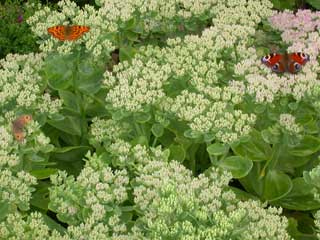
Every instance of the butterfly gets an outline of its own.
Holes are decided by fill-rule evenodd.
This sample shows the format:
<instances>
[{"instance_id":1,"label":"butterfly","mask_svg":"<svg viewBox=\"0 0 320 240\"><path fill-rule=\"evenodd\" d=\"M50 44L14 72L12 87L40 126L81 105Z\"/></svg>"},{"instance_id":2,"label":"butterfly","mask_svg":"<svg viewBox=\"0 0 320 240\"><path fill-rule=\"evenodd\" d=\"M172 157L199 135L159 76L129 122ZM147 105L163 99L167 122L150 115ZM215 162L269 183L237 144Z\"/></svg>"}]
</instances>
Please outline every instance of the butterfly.
<instances>
[{"instance_id":1,"label":"butterfly","mask_svg":"<svg viewBox=\"0 0 320 240\"><path fill-rule=\"evenodd\" d=\"M284 54L272 53L261 58L262 63L266 65L267 67L271 68L271 70L277 73L280 73L289 72L293 74L299 72L302 68L302 66L306 64L310 59L310 55L300 52L295 52L293 53L286 53Z\"/></svg>"},{"instance_id":2,"label":"butterfly","mask_svg":"<svg viewBox=\"0 0 320 240\"><path fill-rule=\"evenodd\" d=\"M81 26L77 25L71 26L57 25L59 26L54 26L47 29L48 33L52 35L54 37L62 41L72 41L76 40L91 29L87 26Z\"/></svg>"},{"instance_id":3,"label":"butterfly","mask_svg":"<svg viewBox=\"0 0 320 240\"><path fill-rule=\"evenodd\" d=\"M30 115L24 114L26 115L22 115L15 119L12 123L12 128L13 134L16 140L20 142L24 139L25 135L23 130L24 126L32 120L32 116Z\"/></svg>"}]
</instances>

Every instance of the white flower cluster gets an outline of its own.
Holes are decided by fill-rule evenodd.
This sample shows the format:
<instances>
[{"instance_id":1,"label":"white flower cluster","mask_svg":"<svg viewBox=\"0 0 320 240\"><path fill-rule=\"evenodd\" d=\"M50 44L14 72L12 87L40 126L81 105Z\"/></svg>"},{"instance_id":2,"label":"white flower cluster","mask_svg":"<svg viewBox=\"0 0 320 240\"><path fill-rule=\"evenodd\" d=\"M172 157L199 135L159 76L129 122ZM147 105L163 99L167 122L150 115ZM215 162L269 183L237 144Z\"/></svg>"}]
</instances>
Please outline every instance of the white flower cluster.
<instances>
[{"instance_id":1,"label":"white flower cluster","mask_svg":"<svg viewBox=\"0 0 320 240\"><path fill-rule=\"evenodd\" d=\"M309 171L305 171L303 174L304 179L309 185L313 187L312 191L314 196L314 199L320 202L320 165L318 165Z\"/></svg>"},{"instance_id":2,"label":"white flower cluster","mask_svg":"<svg viewBox=\"0 0 320 240\"><path fill-rule=\"evenodd\" d=\"M246 114L240 110L236 110L236 105L241 103L247 88L243 82L234 80L232 75L234 70L232 64L245 60L248 54L245 47L249 38L254 34L254 28L237 25L221 25L204 31L202 36L187 36L183 41L179 38L167 40L169 47L163 49L148 47L142 47L140 53L135 57L130 65L126 62L117 66L114 70L115 75L105 74L106 78L104 82L109 91L106 100L115 109L125 109L132 112L142 111L147 106L153 106L174 114L181 120L186 121L191 128L202 133L207 133L213 128L220 128L219 133L215 132L217 138L221 141L228 143L235 141L240 137L249 133L251 126L255 121L255 116ZM231 62L224 62L229 58ZM225 129L231 131L226 134Z\"/></svg>"},{"instance_id":3,"label":"white flower cluster","mask_svg":"<svg viewBox=\"0 0 320 240\"><path fill-rule=\"evenodd\" d=\"M43 93L43 87L45 83L39 74L40 71L43 64L43 60L44 54L35 54L31 53L24 55L13 55L9 54L5 59L0 60L0 108L7 111L19 109L27 110L32 113L38 111L42 113L52 114L58 112L62 104L60 99L51 100L49 93Z\"/></svg>"},{"instance_id":4,"label":"white flower cluster","mask_svg":"<svg viewBox=\"0 0 320 240\"><path fill-rule=\"evenodd\" d=\"M202 239L206 238L215 239L249 239L286 240L290 238L286 231L287 221L285 217L280 217L281 209L273 208L268 208L255 201L239 201L236 196L227 186L232 177L229 173L211 169L206 175L202 174L197 177L193 177L191 172L178 162L152 161L147 164L138 171L138 176L132 179L134 184L129 185L129 178L125 170L112 171L100 157L88 154L86 165L76 181L73 177L67 177L65 171L51 177L54 186L50 189L50 198L49 209L53 210L58 213L58 218L70 224L63 235L54 230L50 230L40 213L35 212L25 217L17 213L7 215L5 219L0 225L0 235L5 237L10 236L19 239L34 239L36 235L40 239L58 240L81 239L86 235L96 239L165 239L174 237L178 239ZM138 217L135 225L129 229L127 224L121 216L122 206L127 199L127 191L131 187L133 192L135 207ZM25 181L29 176L21 176Z\"/></svg>"},{"instance_id":5,"label":"white flower cluster","mask_svg":"<svg viewBox=\"0 0 320 240\"><path fill-rule=\"evenodd\" d=\"M41 157L42 153L47 153L53 150L54 146L50 144L50 139L44 135L40 128L40 125L34 120L30 122L25 126L24 130L25 138L20 142L15 139L13 135L12 122L14 119L10 111L9 114L5 114L5 118L0 119L0 124L3 126L0 126L0 168L13 170L15 173L17 166L24 166L26 161L30 161L30 158L38 158L37 161L45 161L45 159ZM32 155L28 154L30 148L34 149L33 150Z\"/></svg>"},{"instance_id":6,"label":"white flower cluster","mask_svg":"<svg viewBox=\"0 0 320 240\"><path fill-rule=\"evenodd\" d=\"M95 58L92 60L98 59L102 56L108 56L110 52L114 50L113 42L106 37L100 37L106 35L110 32L115 32L117 29L116 24L104 17L101 11L94 10L94 7L87 5L81 10L76 4L76 3L69 0L64 0L57 3L61 11L54 10L54 11L47 7L43 7L27 20L27 22L31 27L32 31L38 36L44 39L43 43L41 43L39 48L44 52L49 52L57 50L61 54L67 54L73 51L74 49L79 47L79 43L85 42L86 48L88 51L92 53ZM62 45L59 40L52 37L47 33L47 28L58 25L82 25L91 27L89 31L76 41L65 41Z\"/></svg>"},{"instance_id":7,"label":"white flower cluster","mask_svg":"<svg viewBox=\"0 0 320 240\"><path fill-rule=\"evenodd\" d=\"M54 186L50 188L50 199L49 208L58 213L58 217L63 221L73 225L88 221L94 221L97 223L102 221L106 222L109 218L118 216L119 212L118 206L122 203L127 200L128 196L127 190L129 181L126 170L118 170L114 171L95 154L91 155L88 152L87 157L88 159L85 166L76 180L72 177L67 177L66 172L60 172L57 175L51 176L51 180ZM108 226L115 231L114 226ZM120 231L126 231L124 226ZM86 214L83 214L85 210Z\"/></svg>"},{"instance_id":8,"label":"white flower cluster","mask_svg":"<svg viewBox=\"0 0 320 240\"><path fill-rule=\"evenodd\" d=\"M164 95L163 85L170 76L171 72L169 64L160 65L159 60L151 58L148 60L142 56L137 56L130 65L126 62L115 68L114 70L116 74L116 84L109 90L106 100L115 108L122 108L134 112L142 111L144 106L148 104L152 105L159 101ZM107 86L109 86L110 81L114 82L114 77L110 75L107 76L112 78L110 80L106 79ZM154 53L146 53L149 54L155 54L159 53L155 49L147 48Z\"/></svg>"},{"instance_id":9,"label":"white flower cluster","mask_svg":"<svg viewBox=\"0 0 320 240\"><path fill-rule=\"evenodd\" d=\"M113 164L119 167L126 167L130 169L138 170L138 171L150 162L155 161L167 161L169 153L168 150L162 151L161 146L155 147L157 148L148 147L138 144L133 146L129 143L119 139L115 143L111 144L107 150L110 152L113 159Z\"/></svg>"},{"instance_id":10,"label":"white flower cluster","mask_svg":"<svg viewBox=\"0 0 320 240\"><path fill-rule=\"evenodd\" d=\"M249 26L254 27L263 19L267 16L271 16L273 12L271 9L273 6L271 2L267 0L228 0L226 1L219 1L219 3L213 10L216 16L213 20L213 24L229 24L227 25L237 24L245 26Z\"/></svg>"},{"instance_id":11,"label":"white flower cluster","mask_svg":"<svg viewBox=\"0 0 320 240\"><path fill-rule=\"evenodd\" d=\"M122 135L127 134L129 130L125 123L114 121L116 120L110 119L101 119L96 117L92 119L92 125L90 125L90 133L92 137L93 138L89 141L94 142L100 143L109 141L113 142L117 139L121 138Z\"/></svg>"},{"instance_id":12,"label":"white flower cluster","mask_svg":"<svg viewBox=\"0 0 320 240\"><path fill-rule=\"evenodd\" d=\"M255 97L256 102L260 103L264 102L268 102L270 103L282 96L293 96L295 100L299 101L304 97L311 94L314 88L320 85L320 80L317 80L317 72L320 72L319 64L312 62L308 62L303 68L302 72L296 75L290 74L279 75L272 73L270 69L265 68L266 72L254 73L246 75L245 77L247 81L247 92ZM257 66L252 65L253 69L256 69Z\"/></svg>"},{"instance_id":13,"label":"white flower cluster","mask_svg":"<svg viewBox=\"0 0 320 240\"><path fill-rule=\"evenodd\" d=\"M35 189L31 186L36 184L36 178L30 175L29 173L22 171L18 172L15 176L10 170L0 170L0 199L10 205L9 212L18 208L23 211L29 210L29 202L31 198L31 194Z\"/></svg>"},{"instance_id":14,"label":"white flower cluster","mask_svg":"<svg viewBox=\"0 0 320 240\"><path fill-rule=\"evenodd\" d=\"M24 219L22 215L17 212L13 214L9 214L5 220L0 223L0 235L1 239L40 239L48 239L49 233L49 227L45 224L43 219L41 213L37 212L32 213Z\"/></svg>"},{"instance_id":15,"label":"white flower cluster","mask_svg":"<svg viewBox=\"0 0 320 240\"><path fill-rule=\"evenodd\" d=\"M234 110L228 106L228 102L218 101L212 103L198 94L198 98L203 100L196 99L194 93L188 93L187 91L183 91L181 95L174 99L168 98L166 103L163 106L165 110L169 111L173 114L175 114L182 120L189 122L188 124L192 130L202 133L214 133L217 139L225 143L230 143L236 140L240 137L249 134L251 127L255 122L256 116L252 114L246 114L239 110Z\"/></svg>"},{"instance_id":16,"label":"white flower cluster","mask_svg":"<svg viewBox=\"0 0 320 240\"><path fill-rule=\"evenodd\" d=\"M148 32L157 30L158 29L169 29L173 30L176 29L175 22L178 17L185 23L194 18L204 18L208 19L213 18L213 22L215 25L219 23L228 24L235 24L248 25L252 26L259 22L263 17L271 15L271 10L272 5L270 1L266 0L249 0L251 1L243 0L239 1L229 0L224 1L212 0L178 0L156 1L128 0L121 1L113 0L100 0L98 5L101 5L107 19L111 19L115 22L118 21L125 22L131 19L136 15L140 15L144 25L144 30Z\"/></svg>"},{"instance_id":17,"label":"white flower cluster","mask_svg":"<svg viewBox=\"0 0 320 240\"><path fill-rule=\"evenodd\" d=\"M87 5L81 10L74 2L68 0L64 0L57 3L61 11L51 11L48 7L44 7L33 15L27 21L36 35L46 40L40 45L40 49L45 52L49 52L56 49L62 54L71 52L77 45L73 42L66 42L62 45L58 44L58 40L51 38L47 33L47 28L57 25L85 25L90 27L90 32L76 42L85 42L86 48L97 58L100 56L107 56L114 48L112 35L124 28L132 25L132 29L139 28L143 28L136 30L146 33L153 32L172 32L176 31L180 28L184 28L183 21L187 26L189 21L205 21L213 18L213 25L226 24L237 24L247 26L255 26L261 19L271 15L271 4L269 0L249 1L243 0L239 1L229 0L225 1L211 0L181 0L153 1L131 0L118 1L116 0L100 0L96 3L101 6L97 11L94 7Z\"/></svg>"},{"instance_id":18,"label":"white flower cluster","mask_svg":"<svg viewBox=\"0 0 320 240\"><path fill-rule=\"evenodd\" d=\"M272 240L279 239L291 239L286 230L288 223L286 217L280 217L281 209L273 208L269 208L265 209L263 205L255 201L249 201L243 202L238 200L233 192L227 188L231 175L227 173L218 173L216 170L212 169L208 176L200 175L196 178L192 177L192 173L179 163L173 161L169 163L161 162L151 162L141 171L141 175L136 178L136 183L138 186L134 189L135 203L144 214L139 220L143 223L142 229L149 229L145 232L141 231L141 234L150 239L168 239L174 237L178 239L268 239Z\"/></svg>"},{"instance_id":19,"label":"white flower cluster","mask_svg":"<svg viewBox=\"0 0 320 240\"><path fill-rule=\"evenodd\" d=\"M319 210L315 213L314 218L315 216L315 221L314 221L317 232L317 239L320 239L320 212Z\"/></svg>"},{"instance_id":20,"label":"white flower cluster","mask_svg":"<svg viewBox=\"0 0 320 240\"><path fill-rule=\"evenodd\" d=\"M117 23L120 22L126 22L132 19L136 19L142 21L144 31L148 32L160 30L167 32L168 31L174 31L177 27L177 18L181 19L180 21L186 22L192 18L199 18L203 16L208 19L213 18L215 11L214 12L215 7L219 1L217 0L191 0L180 0L154 1L132 0L125 0L121 1L113 0L98 0L100 6L101 4L99 11L103 12L104 18L109 19L113 22Z\"/></svg>"},{"instance_id":21,"label":"white flower cluster","mask_svg":"<svg viewBox=\"0 0 320 240\"><path fill-rule=\"evenodd\" d=\"M290 114L280 114L279 124L280 124L281 129L285 129L287 131L291 134L296 135L300 134L303 130L303 127L296 123L295 121L295 117Z\"/></svg>"},{"instance_id":22,"label":"white flower cluster","mask_svg":"<svg viewBox=\"0 0 320 240\"><path fill-rule=\"evenodd\" d=\"M29 239L40 240L44 239L51 240L72 240L77 239L81 240L87 238L84 236L90 236L90 239L106 239L115 240L136 239L131 236L116 233L115 231L111 236L110 232L114 230L108 226L108 224L96 223L92 218L85 222L76 226L69 226L63 235L55 229L50 229L46 223L44 218L42 214L38 212L33 212L27 216L23 216L18 213L12 214L8 214L7 218L2 222L0 224L0 235L1 239ZM119 218L113 217L110 222L109 225L113 226L114 228L118 227Z\"/></svg>"}]
</instances>

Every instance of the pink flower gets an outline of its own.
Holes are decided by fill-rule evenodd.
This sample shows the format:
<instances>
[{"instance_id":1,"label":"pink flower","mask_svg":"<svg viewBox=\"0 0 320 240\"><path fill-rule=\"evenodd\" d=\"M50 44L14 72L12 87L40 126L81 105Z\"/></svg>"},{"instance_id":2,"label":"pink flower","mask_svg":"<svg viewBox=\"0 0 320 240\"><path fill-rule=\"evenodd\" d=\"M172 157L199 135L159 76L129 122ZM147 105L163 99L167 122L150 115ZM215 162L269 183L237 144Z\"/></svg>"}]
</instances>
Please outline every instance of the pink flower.
<instances>
[{"instance_id":1,"label":"pink flower","mask_svg":"<svg viewBox=\"0 0 320 240\"><path fill-rule=\"evenodd\" d=\"M312 52L306 52L312 55L318 55L320 51L319 36L317 30L320 26L320 12L313 12L310 10L299 10L295 15L293 12L289 11L280 12L270 17L269 21L274 28L278 30L282 31L281 37L284 42L292 44L290 50L294 49L297 51L304 51L308 50ZM311 34L313 33L317 36Z\"/></svg>"}]
</instances>

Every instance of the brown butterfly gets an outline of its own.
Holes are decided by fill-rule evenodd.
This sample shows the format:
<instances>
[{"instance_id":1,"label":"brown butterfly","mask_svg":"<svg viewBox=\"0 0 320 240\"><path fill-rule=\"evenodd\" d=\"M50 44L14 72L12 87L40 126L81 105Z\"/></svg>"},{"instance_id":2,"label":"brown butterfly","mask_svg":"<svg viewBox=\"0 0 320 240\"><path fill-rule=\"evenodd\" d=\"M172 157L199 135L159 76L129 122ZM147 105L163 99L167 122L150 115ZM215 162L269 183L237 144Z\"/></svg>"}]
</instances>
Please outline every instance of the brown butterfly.
<instances>
[{"instance_id":1,"label":"brown butterfly","mask_svg":"<svg viewBox=\"0 0 320 240\"><path fill-rule=\"evenodd\" d=\"M30 115L25 114L20 116L12 122L12 128L13 134L16 140L20 142L25 138L25 135L23 130L24 126L32 120L32 116Z\"/></svg>"},{"instance_id":2,"label":"brown butterfly","mask_svg":"<svg viewBox=\"0 0 320 240\"><path fill-rule=\"evenodd\" d=\"M87 26L81 26L77 25L71 26L65 25L67 26L61 25L57 25L59 26L54 26L47 29L48 33L50 34L61 41L72 41L76 40L91 29Z\"/></svg>"}]
</instances>

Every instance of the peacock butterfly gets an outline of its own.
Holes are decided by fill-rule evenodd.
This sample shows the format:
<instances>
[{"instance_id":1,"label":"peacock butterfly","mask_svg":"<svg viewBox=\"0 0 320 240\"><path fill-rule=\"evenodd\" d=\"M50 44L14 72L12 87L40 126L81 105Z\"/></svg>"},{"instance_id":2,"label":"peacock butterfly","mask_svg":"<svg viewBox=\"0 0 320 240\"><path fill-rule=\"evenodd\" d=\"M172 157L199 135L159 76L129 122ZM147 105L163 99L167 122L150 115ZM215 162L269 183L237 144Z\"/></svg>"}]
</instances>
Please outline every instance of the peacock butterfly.
<instances>
[{"instance_id":1,"label":"peacock butterfly","mask_svg":"<svg viewBox=\"0 0 320 240\"><path fill-rule=\"evenodd\" d=\"M300 52L296 52L294 53L286 53L284 54L272 53L261 58L262 63L269 67L273 71L277 73L280 73L289 72L293 74L299 72L302 68L302 66L306 64L310 59L310 55Z\"/></svg>"}]
</instances>

